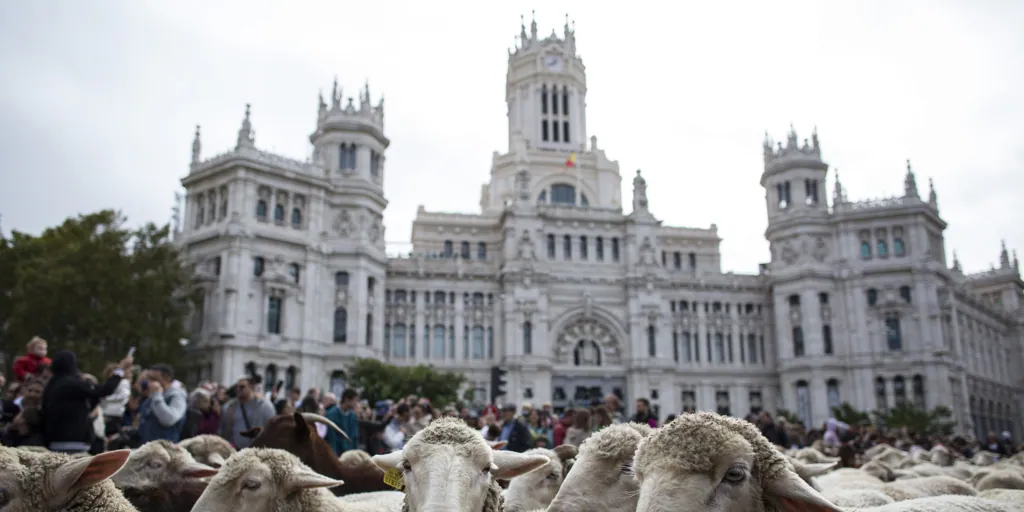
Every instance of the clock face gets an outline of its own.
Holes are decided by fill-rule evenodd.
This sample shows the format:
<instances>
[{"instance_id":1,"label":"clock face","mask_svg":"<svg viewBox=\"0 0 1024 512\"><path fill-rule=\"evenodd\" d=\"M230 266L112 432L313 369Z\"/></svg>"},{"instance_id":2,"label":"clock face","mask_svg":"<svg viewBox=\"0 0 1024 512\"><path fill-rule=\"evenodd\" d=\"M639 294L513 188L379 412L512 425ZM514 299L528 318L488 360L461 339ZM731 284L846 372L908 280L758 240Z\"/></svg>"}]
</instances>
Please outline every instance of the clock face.
<instances>
[{"instance_id":1,"label":"clock face","mask_svg":"<svg viewBox=\"0 0 1024 512\"><path fill-rule=\"evenodd\" d=\"M551 71L561 71L563 67L563 61L561 57L557 56L547 56L544 60L545 67Z\"/></svg>"}]
</instances>

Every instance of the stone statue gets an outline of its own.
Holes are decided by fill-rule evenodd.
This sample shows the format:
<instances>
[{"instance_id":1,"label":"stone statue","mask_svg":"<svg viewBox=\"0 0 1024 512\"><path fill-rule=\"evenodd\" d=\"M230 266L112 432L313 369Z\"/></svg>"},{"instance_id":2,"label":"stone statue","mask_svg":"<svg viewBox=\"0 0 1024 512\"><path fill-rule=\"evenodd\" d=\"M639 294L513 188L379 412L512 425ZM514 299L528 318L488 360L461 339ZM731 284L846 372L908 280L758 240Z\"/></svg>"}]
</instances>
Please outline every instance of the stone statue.
<instances>
[{"instance_id":1,"label":"stone statue","mask_svg":"<svg viewBox=\"0 0 1024 512\"><path fill-rule=\"evenodd\" d=\"M381 232L381 225L379 219L374 218L371 223L368 236L371 242L376 242L380 238Z\"/></svg>"},{"instance_id":2,"label":"stone statue","mask_svg":"<svg viewBox=\"0 0 1024 512\"><path fill-rule=\"evenodd\" d=\"M354 227L349 210L342 209L339 213L334 224L334 229L337 234L344 237L349 236L352 234Z\"/></svg>"},{"instance_id":3,"label":"stone statue","mask_svg":"<svg viewBox=\"0 0 1024 512\"><path fill-rule=\"evenodd\" d=\"M597 365L599 362L599 357L598 348L595 342L590 340L585 340L581 342L580 353L580 359L581 365Z\"/></svg>"},{"instance_id":4,"label":"stone statue","mask_svg":"<svg viewBox=\"0 0 1024 512\"><path fill-rule=\"evenodd\" d=\"M641 175L641 171L637 169L637 174L633 181L634 188L633 192L634 198L633 204L634 210L646 210L648 207L648 201L646 191L646 181Z\"/></svg>"},{"instance_id":5,"label":"stone statue","mask_svg":"<svg viewBox=\"0 0 1024 512\"><path fill-rule=\"evenodd\" d=\"M279 256L272 261L264 275L268 280L286 282L292 279L291 278L288 273L284 259Z\"/></svg>"},{"instance_id":6,"label":"stone statue","mask_svg":"<svg viewBox=\"0 0 1024 512\"><path fill-rule=\"evenodd\" d=\"M519 242L518 249L518 257L523 260L531 261L536 259L533 242L528 230L524 230Z\"/></svg>"},{"instance_id":7,"label":"stone statue","mask_svg":"<svg viewBox=\"0 0 1024 512\"><path fill-rule=\"evenodd\" d=\"M640 263L644 265L652 265L655 263L654 250L649 238L645 238L640 248Z\"/></svg>"},{"instance_id":8,"label":"stone statue","mask_svg":"<svg viewBox=\"0 0 1024 512\"><path fill-rule=\"evenodd\" d=\"M522 133L517 131L513 136L513 144L512 151L516 163L529 163L528 145L526 140Z\"/></svg>"}]
</instances>

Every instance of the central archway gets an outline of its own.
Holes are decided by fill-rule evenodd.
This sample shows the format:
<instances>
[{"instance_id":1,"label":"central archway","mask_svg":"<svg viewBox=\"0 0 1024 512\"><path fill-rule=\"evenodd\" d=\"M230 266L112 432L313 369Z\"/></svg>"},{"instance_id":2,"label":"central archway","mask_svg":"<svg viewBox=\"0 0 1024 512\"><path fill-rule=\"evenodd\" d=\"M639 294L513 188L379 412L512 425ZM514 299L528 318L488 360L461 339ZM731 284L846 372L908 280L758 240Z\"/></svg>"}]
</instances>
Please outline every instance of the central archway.
<instances>
[{"instance_id":1,"label":"central archway","mask_svg":"<svg viewBox=\"0 0 1024 512\"><path fill-rule=\"evenodd\" d=\"M595 318L589 318L581 317L567 324L557 336L555 346L555 358L557 363L581 367L596 367L621 364L622 359L621 346L611 329Z\"/></svg>"}]
</instances>

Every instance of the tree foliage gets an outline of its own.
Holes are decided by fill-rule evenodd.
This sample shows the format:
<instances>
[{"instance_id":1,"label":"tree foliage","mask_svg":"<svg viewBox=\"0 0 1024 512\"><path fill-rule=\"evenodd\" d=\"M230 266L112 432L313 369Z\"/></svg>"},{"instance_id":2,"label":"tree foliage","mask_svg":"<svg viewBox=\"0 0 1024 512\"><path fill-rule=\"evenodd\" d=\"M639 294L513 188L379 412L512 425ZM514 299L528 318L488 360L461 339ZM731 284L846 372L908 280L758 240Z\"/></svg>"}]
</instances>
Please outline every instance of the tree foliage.
<instances>
[{"instance_id":1,"label":"tree foliage","mask_svg":"<svg viewBox=\"0 0 1024 512\"><path fill-rule=\"evenodd\" d=\"M891 409L873 412L877 423L891 429L906 428L908 431L923 435L941 434L946 435L951 434L955 426L952 411L944 406L939 406L930 411L924 409L908 403L902 403Z\"/></svg>"},{"instance_id":2,"label":"tree foliage","mask_svg":"<svg viewBox=\"0 0 1024 512\"><path fill-rule=\"evenodd\" d=\"M780 417L785 419L789 424L794 425L803 425L803 420L794 412L784 409L779 408L776 413L776 417Z\"/></svg>"},{"instance_id":3,"label":"tree foliage","mask_svg":"<svg viewBox=\"0 0 1024 512\"><path fill-rule=\"evenodd\" d=\"M68 219L61 225L46 229L39 237L14 231L10 239L0 237L0 346L10 367L11 359L24 352L26 342L37 334L49 342L50 353L65 349L75 352L84 371L101 372L106 362L119 361L134 345L136 361L144 365L160 362L179 363L184 352L178 341L186 335L184 321L190 310L192 301L190 272L181 264L179 251L169 242L170 228L149 223L137 229L125 228L125 220L117 211L106 210Z\"/></svg>"},{"instance_id":4,"label":"tree foliage","mask_svg":"<svg viewBox=\"0 0 1024 512\"><path fill-rule=\"evenodd\" d=\"M359 389L362 396L372 403L377 400L402 398L411 394L430 399L433 404L446 404L456 402L459 397L458 390L466 383L466 376L455 372L440 371L429 365L403 366L396 366L373 359L358 359L347 367L348 382L351 387Z\"/></svg>"},{"instance_id":5,"label":"tree foliage","mask_svg":"<svg viewBox=\"0 0 1024 512\"><path fill-rule=\"evenodd\" d=\"M839 421L851 425L864 425L871 423L871 417L869 413L856 409L849 402L844 402L836 407L832 407L832 416Z\"/></svg>"}]
</instances>

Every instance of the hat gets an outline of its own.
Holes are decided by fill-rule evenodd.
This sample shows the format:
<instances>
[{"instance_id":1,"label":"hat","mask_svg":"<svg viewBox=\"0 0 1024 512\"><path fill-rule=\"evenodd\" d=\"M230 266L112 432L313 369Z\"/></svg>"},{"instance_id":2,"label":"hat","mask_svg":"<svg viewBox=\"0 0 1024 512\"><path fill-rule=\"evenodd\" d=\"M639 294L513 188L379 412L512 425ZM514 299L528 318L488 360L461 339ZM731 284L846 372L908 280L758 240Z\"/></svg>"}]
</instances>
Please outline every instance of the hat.
<instances>
[{"instance_id":1,"label":"hat","mask_svg":"<svg viewBox=\"0 0 1024 512\"><path fill-rule=\"evenodd\" d=\"M513 403L505 403L501 408L502 411L510 411L514 412L517 411L517 406Z\"/></svg>"}]
</instances>

